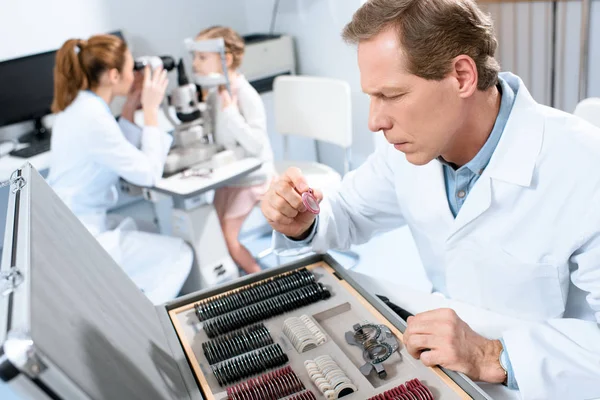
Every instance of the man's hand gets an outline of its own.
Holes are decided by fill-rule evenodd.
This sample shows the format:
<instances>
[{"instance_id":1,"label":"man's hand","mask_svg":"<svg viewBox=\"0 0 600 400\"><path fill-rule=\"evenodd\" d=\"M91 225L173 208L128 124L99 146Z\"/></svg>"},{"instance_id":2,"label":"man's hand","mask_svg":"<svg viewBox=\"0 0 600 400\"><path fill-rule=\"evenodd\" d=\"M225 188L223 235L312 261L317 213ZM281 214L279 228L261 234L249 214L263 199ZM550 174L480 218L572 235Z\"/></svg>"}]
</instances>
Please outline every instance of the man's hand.
<instances>
[{"instance_id":1,"label":"man's hand","mask_svg":"<svg viewBox=\"0 0 600 400\"><path fill-rule=\"evenodd\" d=\"M304 177L298 168L291 167L281 176L276 180L273 181L269 189L263 198L261 205L262 212L273 229L292 238L301 239L311 226L315 219L315 215L308 211L302 201L301 193L309 190L309 187ZM314 195L319 203L323 198L323 194L320 190L314 189Z\"/></svg>"},{"instance_id":2,"label":"man's hand","mask_svg":"<svg viewBox=\"0 0 600 400\"><path fill-rule=\"evenodd\" d=\"M498 340L489 340L476 333L450 309L438 309L418 314L407 319L408 326L403 337L404 343L408 351L414 358L419 359L427 366L434 366L438 365L451 370L463 373L475 381L494 383L502 383L505 378L505 373L499 362L499 358L502 346Z\"/></svg>"}]
</instances>

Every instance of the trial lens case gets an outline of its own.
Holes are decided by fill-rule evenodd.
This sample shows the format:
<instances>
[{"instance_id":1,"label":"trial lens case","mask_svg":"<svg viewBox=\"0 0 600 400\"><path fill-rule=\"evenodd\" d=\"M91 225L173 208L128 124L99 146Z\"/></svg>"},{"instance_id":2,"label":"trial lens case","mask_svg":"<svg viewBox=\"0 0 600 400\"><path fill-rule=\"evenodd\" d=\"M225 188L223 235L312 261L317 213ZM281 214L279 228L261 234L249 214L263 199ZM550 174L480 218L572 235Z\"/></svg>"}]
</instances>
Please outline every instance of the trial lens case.
<instances>
[{"instance_id":1,"label":"trial lens case","mask_svg":"<svg viewBox=\"0 0 600 400\"><path fill-rule=\"evenodd\" d=\"M304 361L321 354L331 356L359 390L343 398L350 400L364 400L417 377L429 387L437 399L490 399L485 393L464 375L437 367L429 368L409 356L400 339L406 323L375 296L367 292L329 255L315 255L189 295L160 306L154 306L127 276L59 198L31 165L27 164L13 174L1 268L2 284L0 331L0 377L28 399L190 399L223 400L227 398L226 387L219 387L200 345L209 339L194 311L194 304L305 268L331 293L331 297L262 321L289 358L288 363L306 388L319 399L326 399L309 377L303 366ZM359 368L364 362L360 349L347 344L343 336L356 323L364 321L387 326L398 339L401 348L387 362L387 379L360 374ZM324 345L300 354L281 331L285 318L307 314L328 337Z\"/></svg>"}]
</instances>

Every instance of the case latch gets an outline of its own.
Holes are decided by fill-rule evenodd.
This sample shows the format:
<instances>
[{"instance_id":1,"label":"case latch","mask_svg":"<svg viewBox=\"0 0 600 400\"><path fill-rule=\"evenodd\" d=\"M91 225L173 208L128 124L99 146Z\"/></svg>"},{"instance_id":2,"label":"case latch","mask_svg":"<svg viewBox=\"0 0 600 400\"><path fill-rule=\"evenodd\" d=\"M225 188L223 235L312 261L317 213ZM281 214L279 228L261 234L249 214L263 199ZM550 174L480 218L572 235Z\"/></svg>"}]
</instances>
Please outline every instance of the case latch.
<instances>
[{"instance_id":1,"label":"case latch","mask_svg":"<svg viewBox=\"0 0 600 400\"><path fill-rule=\"evenodd\" d=\"M17 267L11 267L9 271L4 272L0 273L0 289L3 296L6 296L14 292L17 287L22 283L24 279L22 274Z\"/></svg>"},{"instance_id":2,"label":"case latch","mask_svg":"<svg viewBox=\"0 0 600 400\"><path fill-rule=\"evenodd\" d=\"M26 182L24 178L20 176L15 178L14 178L11 183L12 183L12 192L15 193L19 191L25 186Z\"/></svg>"},{"instance_id":3,"label":"case latch","mask_svg":"<svg viewBox=\"0 0 600 400\"><path fill-rule=\"evenodd\" d=\"M21 176L18 175L18 170L13 172L8 180L0 182L0 188L7 186L11 186L12 193L16 193L22 189L25 185L26 183L25 179Z\"/></svg>"},{"instance_id":4,"label":"case latch","mask_svg":"<svg viewBox=\"0 0 600 400\"><path fill-rule=\"evenodd\" d=\"M42 361L34 344L29 333L20 331L9 331L3 346L4 354L2 358L4 368L9 365L11 369L2 372L9 375L5 378L8 378L15 373L14 369L23 372L32 378L38 378L41 373L46 370L46 366Z\"/></svg>"}]
</instances>

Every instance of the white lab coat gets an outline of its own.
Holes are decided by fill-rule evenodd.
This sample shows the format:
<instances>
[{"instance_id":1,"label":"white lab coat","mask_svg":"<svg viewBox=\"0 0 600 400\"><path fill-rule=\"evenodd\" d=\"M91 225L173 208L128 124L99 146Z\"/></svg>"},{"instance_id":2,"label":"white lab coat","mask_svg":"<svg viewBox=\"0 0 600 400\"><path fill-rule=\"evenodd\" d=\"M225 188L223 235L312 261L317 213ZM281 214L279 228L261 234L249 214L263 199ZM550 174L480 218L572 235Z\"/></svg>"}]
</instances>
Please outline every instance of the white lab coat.
<instances>
[{"instance_id":1,"label":"white lab coat","mask_svg":"<svg viewBox=\"0 0 600 400\"><path fill-rule=\"evenodd\" d=\"M107 212L118 201L116 186L120 177L136 185L151 187L162 175L164 162L172 141L171 137L154 126L141 128L123 119L117 122L103 100L90 91L81 91L73 103L56 117L53 128L48 182L59 196L139 287L157 305L174 298L178 294L190 271L193 258L192 250L181 239L137 231L134 221L128 218L115 227L107 217Z\"/></svg>"},{"instance_id":2,"label":"white lab coat","mask_svg":"<svg viewBox=\"0 0 600 400\"><path fill-rule=\"evenodd\" d=\"M523 399L590 399L600 397L600 212L600 130L569 114L537 104L519 78L511 74L502 74L503 78L518 92L512 112L490 163L473 188L455 220L449 208L441 163L435 160L424 166L410 165L403 154L389 145L379 149L360 167L346 176L339 191L327 196L322 203L317 232L311 244L313 250L320 252L366 242L376 234L408 224L434 289L452 298L500 313L535 322L502 333ZM293 247L287 239L275 233L275 248ZM389 249L391 271L393 267L396 249Z\"/></svg>"}]
</instances>

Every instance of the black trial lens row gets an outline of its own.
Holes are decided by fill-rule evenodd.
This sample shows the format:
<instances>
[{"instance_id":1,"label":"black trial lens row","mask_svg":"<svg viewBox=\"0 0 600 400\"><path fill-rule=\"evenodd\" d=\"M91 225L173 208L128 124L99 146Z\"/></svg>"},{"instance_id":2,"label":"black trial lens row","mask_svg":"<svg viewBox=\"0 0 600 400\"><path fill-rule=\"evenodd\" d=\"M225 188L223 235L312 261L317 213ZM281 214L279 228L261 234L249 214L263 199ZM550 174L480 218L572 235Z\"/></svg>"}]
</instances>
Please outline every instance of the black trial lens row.
<instances>
[{"instance_id":1,"label":"black trial lens row","mask_svg":"<svg viewBox=\"0 0 600 400\"><path fill-rule=\"evenodd\" d=\"M231 293L212 298L198 303L194 305L197 316L201 322L227 313L235 310L299 288L305 286L309 285L315 282L315 277L313 273L304 268L282 276L275 277L270 279L259 282Z\"/></svg>"},{"instance_id":2,"label":"black trial lens row","mask_svg":"<svg viewBox=\"0 0 600 400\"><path fill-rule=\"evenodd\" d=\"M273 344L273 340L265 325L261 323L236 331L232 332L218 338L202 343L203 351L208 361L211 365L248 352L254 350Z\"/></svg>"},{"instance_id":3,"label":"black trial lens row","mask_svg":"<svg viewBox=\"0 0 600 400\"><path fill-rule=\"evenodd\" d=\"M232 331L302 307L330 297L330 292L320 283L315 283L261 302L229 313L204 322L204 329L210 339Z\"/></svg>"},{"instance_id":4,"label":"black trial lens row","mask_svg":"<svg viewBox=\"0 0 600 400\"><path fill-rule=\"evenodd\" d=\"M288 357L283 351L279 344L274 344L269 346L241 356L237 358L228 360L211 367L219 385L224 386L230 384L251 376L283 365L288 362Z\"/></svg>"}]
</instances>

